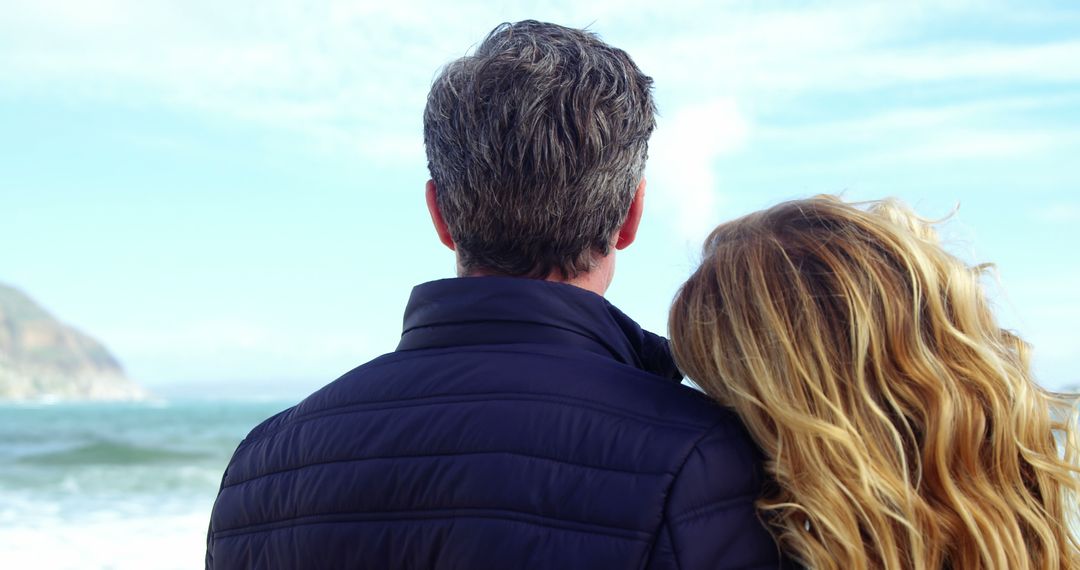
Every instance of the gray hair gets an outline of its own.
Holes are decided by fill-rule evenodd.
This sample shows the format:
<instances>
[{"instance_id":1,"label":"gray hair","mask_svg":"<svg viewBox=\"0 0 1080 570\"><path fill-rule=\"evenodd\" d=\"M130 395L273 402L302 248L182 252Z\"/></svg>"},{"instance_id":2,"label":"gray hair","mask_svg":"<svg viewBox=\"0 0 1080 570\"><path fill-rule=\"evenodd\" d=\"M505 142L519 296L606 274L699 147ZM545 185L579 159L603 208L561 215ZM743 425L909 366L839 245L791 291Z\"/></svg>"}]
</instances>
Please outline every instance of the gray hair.
<instances>
[{"instance_id":1,"label":"gray hair","mask_svg":"<svg viewBox=\"0 0 1080 570\"><path fill-rule=\"evenodd\" d=\"M432 85L424 115L424 136L430 174L436 184L437 205L447 223L465 274L481 271L514 276L545 277L554 272L570 278L591 269L595 254L608 255L614 234L623 223L646 163L648 140L654 128L656 111L651 92L652 78L645 76L624 51L611 47L590 32L529 20L496 27L472 54L447 64Z\"/></svg>"}]
</instances>

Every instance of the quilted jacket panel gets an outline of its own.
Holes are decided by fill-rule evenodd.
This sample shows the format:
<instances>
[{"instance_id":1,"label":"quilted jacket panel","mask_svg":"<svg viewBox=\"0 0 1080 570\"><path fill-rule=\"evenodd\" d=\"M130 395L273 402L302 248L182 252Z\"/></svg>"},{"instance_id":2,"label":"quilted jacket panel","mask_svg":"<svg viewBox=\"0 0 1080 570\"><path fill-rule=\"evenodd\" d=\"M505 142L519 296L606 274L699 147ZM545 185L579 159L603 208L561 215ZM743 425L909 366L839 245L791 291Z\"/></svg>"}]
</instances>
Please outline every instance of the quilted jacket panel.
<instances>
[{"instance_id":1,"label":"quilted jacket panel","mask_svg":"<svg viewBox=\"0 0 1080 570\"><path fill-rule=\"evenodd\" d=\"M761 457L735 416L679 382L663 340L644 331L600 297L571 286L523 279L488 277L438 281L416 287L407 310L400 349L357 368L254 429L238 448L227 469L211 519L206 568L370 568L374 569L629 568L641 569L776 568L783 565L775 544L756 515L753 504L762 489Z\"/></svg>"}]
</instances>

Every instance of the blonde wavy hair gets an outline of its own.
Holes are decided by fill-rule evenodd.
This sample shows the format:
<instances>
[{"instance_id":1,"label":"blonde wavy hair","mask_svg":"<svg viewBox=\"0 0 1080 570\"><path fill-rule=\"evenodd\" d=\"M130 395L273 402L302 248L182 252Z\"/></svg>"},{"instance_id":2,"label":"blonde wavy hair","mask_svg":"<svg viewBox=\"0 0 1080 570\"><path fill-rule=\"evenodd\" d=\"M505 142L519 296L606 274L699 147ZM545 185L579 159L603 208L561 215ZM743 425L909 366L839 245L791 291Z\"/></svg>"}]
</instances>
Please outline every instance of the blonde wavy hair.
<instances>
[{"instance_id":1,"label":"blonde wavy hair","mask_svg":"<svg viewBox=\"0 0 1080 570\"><path fill-rule=\"evenodd\" d=\"M997 324L979 282L986 266L969 266L941 248L932 225L895 200L851 205L829 195L781 204L719 226L705 242L703 263L677 294L668 323L678 366L710 395L737 411L766 455L766 469L774 480L757 506L785 551L812 569L1059 569L1080 567L1080 544L1075 533L1079 481L1076 398L1043 390L1032 378L1026 343Z\"/></svg>"}]
</instances>

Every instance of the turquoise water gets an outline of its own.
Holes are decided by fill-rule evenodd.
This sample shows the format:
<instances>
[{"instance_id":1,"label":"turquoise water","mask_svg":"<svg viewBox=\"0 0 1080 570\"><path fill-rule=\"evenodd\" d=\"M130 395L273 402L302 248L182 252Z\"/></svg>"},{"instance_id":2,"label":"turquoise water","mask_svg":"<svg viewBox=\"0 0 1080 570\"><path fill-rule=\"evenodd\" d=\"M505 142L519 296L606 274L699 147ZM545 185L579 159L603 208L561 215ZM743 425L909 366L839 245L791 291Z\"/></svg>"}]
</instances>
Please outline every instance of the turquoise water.
<instances>
[{"instance_id":1,"label":"turquoise water","mask_svg":"<svg viewBox=\"0 0 1080 570\"><path fill-rule=\"evenodd\" d=\"M261 420L295 403L291 401L259 402L186 402L159 403L22 405L0 404L0 569L202 569L208 517L226 462L243 436Z\"/></svg>"},{"instance_id":2,"label":"turquoise water","mask_svg":"<svg viewBox=\"0 0 1080 570\"><path fill-rule=\"evenodd\" d=\"M243 436L257 423L294 402L193 402L24 405L0 404L0 568L201 568L207 520L226 462Z\"/></svg>"}]
</instances>

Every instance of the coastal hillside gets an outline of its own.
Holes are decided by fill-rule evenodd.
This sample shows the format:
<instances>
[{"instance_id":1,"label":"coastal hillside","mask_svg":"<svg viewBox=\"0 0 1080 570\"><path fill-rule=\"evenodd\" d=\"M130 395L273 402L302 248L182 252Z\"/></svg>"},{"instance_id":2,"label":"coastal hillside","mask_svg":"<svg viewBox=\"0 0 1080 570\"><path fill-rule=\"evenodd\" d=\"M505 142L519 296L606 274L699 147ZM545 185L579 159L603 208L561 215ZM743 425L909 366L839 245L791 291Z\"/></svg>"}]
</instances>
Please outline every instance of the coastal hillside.
<instances>
[{"instance_id":1,"label":"coastal hillside","mask_svg":"<svg viewBox=\"0 0 1080 570\"><path fill-rule=\"evenodd\" d=\"M127 400L144 398L146 394L144 390L126 377L119 363L102 344L85 334L58 321L27 295L16 289L0 283L0 400L62 399L67 400Z\"/></svg>"}]
</instances>

